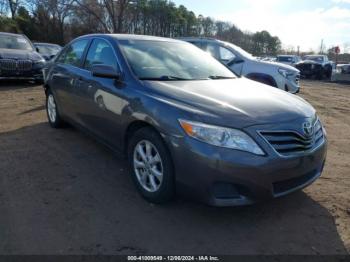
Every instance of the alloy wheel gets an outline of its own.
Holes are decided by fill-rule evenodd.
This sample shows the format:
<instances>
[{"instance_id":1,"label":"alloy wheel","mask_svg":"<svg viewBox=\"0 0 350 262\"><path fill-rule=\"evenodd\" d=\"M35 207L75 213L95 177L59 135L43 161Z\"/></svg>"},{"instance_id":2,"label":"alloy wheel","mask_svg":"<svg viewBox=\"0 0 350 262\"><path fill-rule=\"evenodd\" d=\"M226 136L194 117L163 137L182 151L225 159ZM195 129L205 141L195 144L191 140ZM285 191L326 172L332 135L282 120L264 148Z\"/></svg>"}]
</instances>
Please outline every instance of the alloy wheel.
<instances>
[{"instance_id":1,"label":"alloy wheel","mask_svg":"<svg viewBox=\"0 0 350 262\"><path fill-rule=\"evenodd\" d=\"M51 122L54 123L56 122L57 114L56 108L56 104L54 98L52 94L49 94L48 99L47 105L48 115Z\"/></svg>"},{"instance_id":2,"label":"alloy wheel","mask_svg":"<svg viewBox=\"0 0 350 262\"><path fill-rule=\"evenodd\" d=\"M139 183L146 191L151 192L156 192L160 187L162 183L163 179L163 165L161 157L157 149L151 142L146 140L142 140L134 147L133 162L134 170Z\"/></svg>"}]
</instances>

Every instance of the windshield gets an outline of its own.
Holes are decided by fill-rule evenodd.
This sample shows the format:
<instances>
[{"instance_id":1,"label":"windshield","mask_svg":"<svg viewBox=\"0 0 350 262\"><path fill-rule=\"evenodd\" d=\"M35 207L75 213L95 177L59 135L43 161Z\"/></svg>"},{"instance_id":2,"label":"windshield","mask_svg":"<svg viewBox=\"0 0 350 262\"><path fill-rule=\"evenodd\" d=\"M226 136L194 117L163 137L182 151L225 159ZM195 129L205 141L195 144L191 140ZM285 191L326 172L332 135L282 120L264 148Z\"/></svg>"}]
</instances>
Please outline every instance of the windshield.
<instances>
[{"instance_id":1,"label":"windshield","mask_svg":"<svg viewBox=\"0 0 350 262\"><path fill-rule=\"evenodd\" d=\"M310 60L318 62L322 62L324 61L324 57L322 56L307 56L306 55L305 60Z\"/></svg>"},{"instance_id":2,"label":"windshield","mask_svg":"<svg viewBox=\"0 0 350 262\"><path fill-rule=\"evenodd\" d=\"M10 49L29 50L33 50L33 48L29 41L24 37L19 35L8 35L0 34L0 48L6 49Z\"/></svg>"},{"instance_id":3,"label":"windshield","mask_svg":"<svg viewBox=\"0 0 350 262\"><path fill-rule=\"evenodd\" d=\"M277 58L278 63L279 62L293 62L293 58L291 57L281 57L283 56Z\"/></svg>"},{"instance_id":4,"label":"windshield","mask_svg":"<svg viewBox=\"0 0 350 262\"><path fill-rule=\"evenodd\" d=\"M171 42L139 40L123 40L118 42L128 62L134 73L142 80L157 80L161 81L182 80L199 80L235 78L235 75L228 69L219 62L206 53L191 44L179 42Z\"/></svg>"},{"instance_id":5,"label":"windshield","mask_svg":"<svg viewBox=\"0 0 350 262\"><path fill-rule=\"evenodd\" d=\"M35 44L35 45L38 49L39 53L47 55L55 55L62 49L58 46L52 45L47 45Z\"/></svg>"}]
</instances>

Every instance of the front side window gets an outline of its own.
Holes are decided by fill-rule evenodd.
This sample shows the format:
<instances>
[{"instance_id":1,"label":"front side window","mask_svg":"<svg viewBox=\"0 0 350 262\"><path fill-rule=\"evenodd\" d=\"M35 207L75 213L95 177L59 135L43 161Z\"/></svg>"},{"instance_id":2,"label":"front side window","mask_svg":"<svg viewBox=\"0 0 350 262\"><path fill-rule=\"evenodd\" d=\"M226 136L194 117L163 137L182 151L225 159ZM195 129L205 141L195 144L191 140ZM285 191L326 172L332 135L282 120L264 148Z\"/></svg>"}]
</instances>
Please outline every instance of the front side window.
<instances>
[{"instance_id":1,"label":"front side window","mask_svg":"<svg viewBox=\"0 0 350 262\"><path fill-rule=\"evenodd\" d=\"M228 69L212 57L189 43L181 42L153 41L141 40L120 40L119 44L123 52L126 59L136 76L144 80L158 80L162 81L179 80L201 80L216 79L235 78L235 75Z\"/></svg>"},{"instance_id":2,"label":"front side window","mask_svg":"<svg viewBox=\"0 0 350 262\"><path fill-rule=\"evenodd\" d=\"M107 65L113 67L116 71L118 68L118 64L113 50L109 43L108 44L105 40L99 39L94 39L92 44L88 52L84 67L85 69L90 70L93 65Z\"/></svg>"},{"instance_id":3,"label":"front side window","mask_svg":"<svg viewBox=\"0 0 350 262\"><path fill-rule=\"evenodd\" d=\"M32 51L33 49L32 45L30 43L24 36L18 35L14 35L0 34L0 48L4 49L8 49L27 50Z\"/></svg>"},{"instance_id":4,"label":"front side window","mask_svg":"<svg viewBox=\"0 0 350 262\"><path fill-rule=\"evenodd\" d=\"M255 59L251 54L247 52L243 49L233 44L226 42L225 41L225 45L233 51L231 52L234 52L236 56L237 56L243 59Z\"/></svg>"},{"instance_id":5,"label":"front side window","mask_svg":"<svg viewBox=\"0 0 350 262\"><path fill-rule=\"evenodd\" d=\"M229 50L228 49L221 46L219 48L220 57L220 61L226 63L232 61L234 58L235 60L235 55Z\"/></svg>"},{"instance_id":6,"label":"front side window","mask_svg":"<svg viewBox=\"0 0 350 262\"><path fill-rule=\"evenodd\" d=\"M84 53L85 48L86 48L89 41L88 39L83 39L85 40L80 40L73 43L65 49L58 59L58 62L61 63L75 66L79 67L81 65L81 61Z\"/></svg>"}]
</instances>

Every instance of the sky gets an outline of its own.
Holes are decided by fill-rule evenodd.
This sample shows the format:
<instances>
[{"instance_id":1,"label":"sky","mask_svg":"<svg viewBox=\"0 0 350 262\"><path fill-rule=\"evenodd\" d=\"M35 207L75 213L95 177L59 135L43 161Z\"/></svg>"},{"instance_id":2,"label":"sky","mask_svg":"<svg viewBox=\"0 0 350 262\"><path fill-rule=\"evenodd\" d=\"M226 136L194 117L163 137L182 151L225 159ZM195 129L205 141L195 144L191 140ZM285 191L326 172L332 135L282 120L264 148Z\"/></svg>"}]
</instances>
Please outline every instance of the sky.
<instances>
[{"instance_id":1,"label":"sky","mask_svg":"<svg viewBox=\"0 0 350 262\"><path fill-rule=\"evenodd\" d=\"M326 47L339 46L342 52L350 52L350 0L245 0L171 0L178 5L182 4L188 9L199 15L209 16L216 19L231 22L241 29L253 32L266 30L280 38L284 48L300 46L301 51L319 50L322 38Z\"/></svg>"}]
</instances>

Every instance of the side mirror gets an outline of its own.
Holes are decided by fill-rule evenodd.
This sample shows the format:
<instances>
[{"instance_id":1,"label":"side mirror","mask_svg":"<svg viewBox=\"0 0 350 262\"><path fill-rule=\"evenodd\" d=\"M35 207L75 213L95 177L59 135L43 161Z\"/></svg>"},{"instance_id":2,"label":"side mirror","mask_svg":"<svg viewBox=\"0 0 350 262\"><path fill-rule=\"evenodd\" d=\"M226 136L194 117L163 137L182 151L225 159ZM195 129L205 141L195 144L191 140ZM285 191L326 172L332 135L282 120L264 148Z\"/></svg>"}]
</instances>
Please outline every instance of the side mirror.
<instances>
[{"instance_id":1,"label":"side mirror","mask_svg":"<svg viewBox=\"0 0 350 262\"><path fill-rule=\"evenodd\" d=\"M40 53L40 50L37 46L36 48L36 52Z\"/></svg>"},{"instance_id":2,"label":"side mirror","mask_svg":"<svg viewBox=\"0 0 350 262\"><path fill-rule=\"evenodd\" d=\"M233 59L228 62L227 61L227 66L232 66L233 64L237 64L244 63L244 60L241 59L236 57L236 58Z\"/></svg>"},{"instance_id":3,"label":"side mirror","mask_svg":"<svg viewBox=\"0 0 350 262\"><path fill-rule=\"evenodd\" d=\"M93 65L91 69L92 73L93 76L96 77L106 78L115 79L120 79L120 73L114 68L112 66L106 65L100 64L102 65Z\"/></svg>"}]
</instances>

